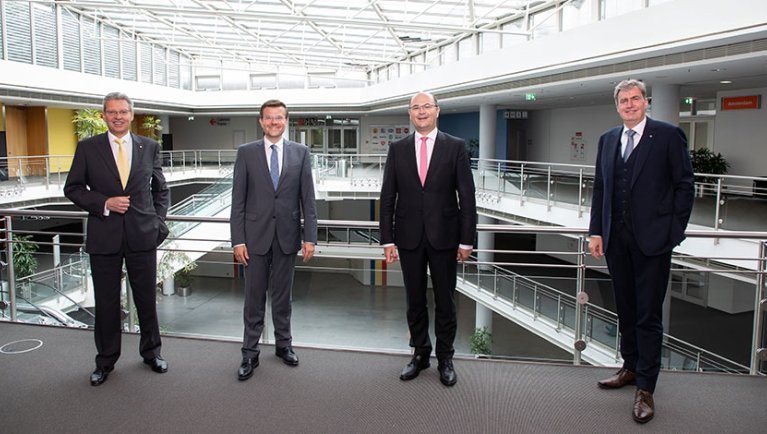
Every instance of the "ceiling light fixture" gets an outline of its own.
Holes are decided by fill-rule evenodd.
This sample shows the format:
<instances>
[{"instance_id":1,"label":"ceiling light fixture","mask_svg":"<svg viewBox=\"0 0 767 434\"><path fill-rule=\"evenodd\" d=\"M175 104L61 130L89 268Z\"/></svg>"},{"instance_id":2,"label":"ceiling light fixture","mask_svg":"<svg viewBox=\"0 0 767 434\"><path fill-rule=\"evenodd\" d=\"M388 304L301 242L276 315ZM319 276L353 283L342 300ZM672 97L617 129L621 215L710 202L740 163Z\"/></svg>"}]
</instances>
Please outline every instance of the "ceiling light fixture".
<instances>
[{"instance_id":1,"label":"ceiling light fixture","mask_svg":"<svg viewBox=\"0 0 767 434\"><path fill-rule=\"evenodd\" d=\"M733 82L730 80L722 80L721 79L720 84L730 84Z\"/></svg>"}]
</instances>

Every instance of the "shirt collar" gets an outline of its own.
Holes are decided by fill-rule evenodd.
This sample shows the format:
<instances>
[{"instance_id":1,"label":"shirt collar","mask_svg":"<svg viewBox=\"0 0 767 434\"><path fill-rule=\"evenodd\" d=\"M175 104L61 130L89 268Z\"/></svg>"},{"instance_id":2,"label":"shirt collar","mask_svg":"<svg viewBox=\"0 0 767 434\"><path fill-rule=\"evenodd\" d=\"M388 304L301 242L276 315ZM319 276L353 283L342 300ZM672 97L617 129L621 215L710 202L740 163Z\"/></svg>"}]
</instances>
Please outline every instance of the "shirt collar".
<instances>
[{"instance_id":1,"label":"shirt collar","mask_svg":"<svg viewBox=\"0 0 767 434\"><path fill-rule=\"evenodd\" d=\"M110 144L113 144L118 137L114 135L111 131L107 131L108 139ZM129 143L131 143L131 135L132 134L128 133L126 135L122 137L123 142L123 146Z\"/></svg>"},{"instance_id":2,"label":"shirt collar","mask_svg":"<svg viewBox=\"0 0 767 434\"><path fill-rule=\"evenodd\" d=\"M278 149L281 149L283 146L284 139L282 138L280 138L277 142L273 143L269 141L266 137L264 137L264 141L265 147L269 148L273 145L276 145Z\"/></svg>"},{"instance_id":3,"label":"shirt collar","mask_svg":"<svg viewBox=\"0 0 767 434\"><path fill-rule=\"evenodd\" d=\"M438 131L436 128L430 132L425 136L431 140L429 141L433 142L436 140L436 136ZM421 137L425 137L424 136L417 132L415 132L415 142L417 143L420 141Z\"/></svg>"},{"instance_id":4,"label":"shirt collar","mask_svg":"<svg viewBox=\"0 0 767 434\"><path fill-rule=\"evenodd\" d=\"M642 136L647 122L647 116L645 116L637 125L630 129L634 131L635 131L637 136ZM624 125L622 133L624 135L629 128L628 128Z\"/></svg>"}]
</instances>

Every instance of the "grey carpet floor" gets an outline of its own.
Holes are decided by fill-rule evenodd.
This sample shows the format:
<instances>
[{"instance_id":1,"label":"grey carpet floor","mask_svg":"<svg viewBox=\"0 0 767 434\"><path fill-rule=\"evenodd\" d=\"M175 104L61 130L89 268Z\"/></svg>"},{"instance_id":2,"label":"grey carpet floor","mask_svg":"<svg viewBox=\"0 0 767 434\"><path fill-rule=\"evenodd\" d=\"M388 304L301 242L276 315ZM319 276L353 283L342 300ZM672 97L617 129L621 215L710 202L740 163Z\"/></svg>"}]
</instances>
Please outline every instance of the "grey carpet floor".
<instances>
[{"instance_id":1,"label":"grey carpet floor","mask_svg":"<svg viewBox=\"0 0 767 434\"><path fill-rule=\"evenodd\" d=\"M595 381L611 374L610 368L456 359L459 383L451 389L440 385L434 359L431 367L409 383L397 379L409 356L307 348L295 348L302 362L296 369L282 364L268 345L262 348L261 365L250 380L240 383L236 378L240 343L196 339L164 337L163 355L170 363L169 373L158 375L147 368L137 354L138 336L130 334L123 337L123 355L105 385L91 387L88 378L94 367L93 332L0 322L0 344L4 349L23 348L30 343L6 344L31 338L42 342L41 348L21 354L0 354L0 431L6 433L354 433L593 433L650 432L681 433L762 432L767 423L763 397L767 396L767 378L674 372L663 372L655 395L657 416L648 425L636 425L630 417L634 390L601 391Z\"/></svg>"}]
</instances>

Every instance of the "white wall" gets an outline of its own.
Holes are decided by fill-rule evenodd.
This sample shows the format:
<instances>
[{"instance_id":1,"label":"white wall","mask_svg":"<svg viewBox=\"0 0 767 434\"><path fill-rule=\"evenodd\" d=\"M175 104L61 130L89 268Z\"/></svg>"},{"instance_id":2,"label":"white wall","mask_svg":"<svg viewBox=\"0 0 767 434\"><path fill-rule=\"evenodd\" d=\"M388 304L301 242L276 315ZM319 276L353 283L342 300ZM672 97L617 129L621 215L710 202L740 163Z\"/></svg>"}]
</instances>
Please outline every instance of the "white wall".
<instances>
[{"instance_id":1,"label":"white wall","mask_svg":"<svg viewBox=\"0 0 767 434\"><path fill-rule=\"evenodd\" d=\"M717 92L717 112L714 128L714 152L721 152L731 166L727 174L750 176L767 176L767 107L767 88L760 88L748 90L723 92ZM746 96L749 95L761 95L761 109L721 111L721 97Z\"/></svg>"},{"instance_id":2,"label":"white wall","mask_svg":"<svg viewBox=\"0 0 767 434\"><path fill-rule=\"evenodd\" d=\"M599 138L605 131L620 124L621 122L614 105L609 103L602 106L555 109L529 112L528 133L529 144L527 150L527 160L531 161L593 165L596 159L597 147ZM587 146L584 160L572 160L571 155L571 139L577 131L583 133L583 143Z\"/></svg>"},{"instance_id":3,"label":"white wall","mask_svg":"<svg viewBox=\"0 0 767 434\"><path fill-rule=\"evenodd\" d=\"M260 138L257 125L258 121L256 116L210 116L196 115L192 121L185 116L181 117L175 116L170 118L170 128L164 132L173 134L173 140L174 150L199 149L235 149L240 143L235 143L235 131L245 131L245 142L253 141ZM219 119L228 119L228 125L219 125ZM216 120L216 125L211 125L211 120Z\"/></svg>"}]
</instances>

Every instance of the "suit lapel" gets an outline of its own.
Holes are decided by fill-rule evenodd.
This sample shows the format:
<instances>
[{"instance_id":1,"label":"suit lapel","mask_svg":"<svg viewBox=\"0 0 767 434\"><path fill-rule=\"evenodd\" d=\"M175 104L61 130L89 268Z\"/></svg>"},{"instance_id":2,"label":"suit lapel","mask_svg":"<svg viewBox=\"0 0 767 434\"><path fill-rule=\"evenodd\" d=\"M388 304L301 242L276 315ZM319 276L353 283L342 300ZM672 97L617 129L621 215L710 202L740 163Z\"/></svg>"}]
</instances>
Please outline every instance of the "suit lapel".
<instances>
[{"instance_id":1,"label":"suit lapel","mask_svg":"<svg viewBox=\"0 0 767 434\"><path fill-rule=\"evenodd\" d=\"M632 188L649 156L652 152L652 148L655 141L655 123L649 118L647 118L647 122L641 138L637 144L635 150L635 159L632 179L631 184Z\"/></svg>"},{"instance_id":2,"label":"suit lapel","mask_svg":"<svg viewBox=\"0 0 767 434\"><path fill-rule=\"evenodd\" d=\"M121 183L119 173L109 140L107 133L103 133L102 138L99 142L97 146L97 150L99 154L104 161L105 167L107 167L111 172L114 176L117 182Z\"/></svg>"},{"instance_id":3,"label":"suit lapel","mask_svg":"<svg viewBox=\"0 0 767 434\"><path fill-rule=\"evenodd\" d=\"M262 139L256 142L254 150L255 154L255 158L256 172L260 172L264 180L261 182L266 182L268 186L272 186L272 182L266 157L265 152L265 143Z\"/></svg>"},{"instance_id":4,"label":"suit lapel","mask_svg":"<svg viewBox=\"0 0 767 434\"><path fill-rule=\"evenodd\" d=\"M623 127L616 127L612 133L606 140L605 146L607 147L604 151L602 158L605 162L604 167L603 179L612 180L614 172L616 157L621 146L620 135ZM609 185L613 184L610 180Z\"/></svg>"},{"instance_id":5,"label":"suit lapel","mask_svg":"<svg viewBox=\"0 0 767 434\"><path fill-rule=\"evenodd\" d=\"M416 155L416 151L415 134L411 134L405 142L409 147L404 154L405 154L406 171L412 174L415 178L417 183L420 185L420 179L417 159Z\"/></svg>"},{"instance_id":6,"label":"suit lapel","mask_svg":"<svg viewBox=\"0 0 767 434\"><path fill-rule=\"evenodd\" d=\"M427 174L424 185L429 182L430 179L433 178L434 174L438 167L445 152L442 152L441 148L445 146L445 138L444 134L438 131L437 135L436 135L431 157L429 161L428 166Z\"/></svg>"},{"instance_id":7,"label":"suit lapel","mask_svg":"<svg viewBox=\"0 0 767 434\"><path fill-rule=\"evenodd\" d=\"M132 158L128 181L126 184L126 190L128 184L130 184L131 180L134 179L134 175L140 166L144 153L145 149L145 145L139 136L131 133L132 143Z\"/></svg>"}]
</instances>

